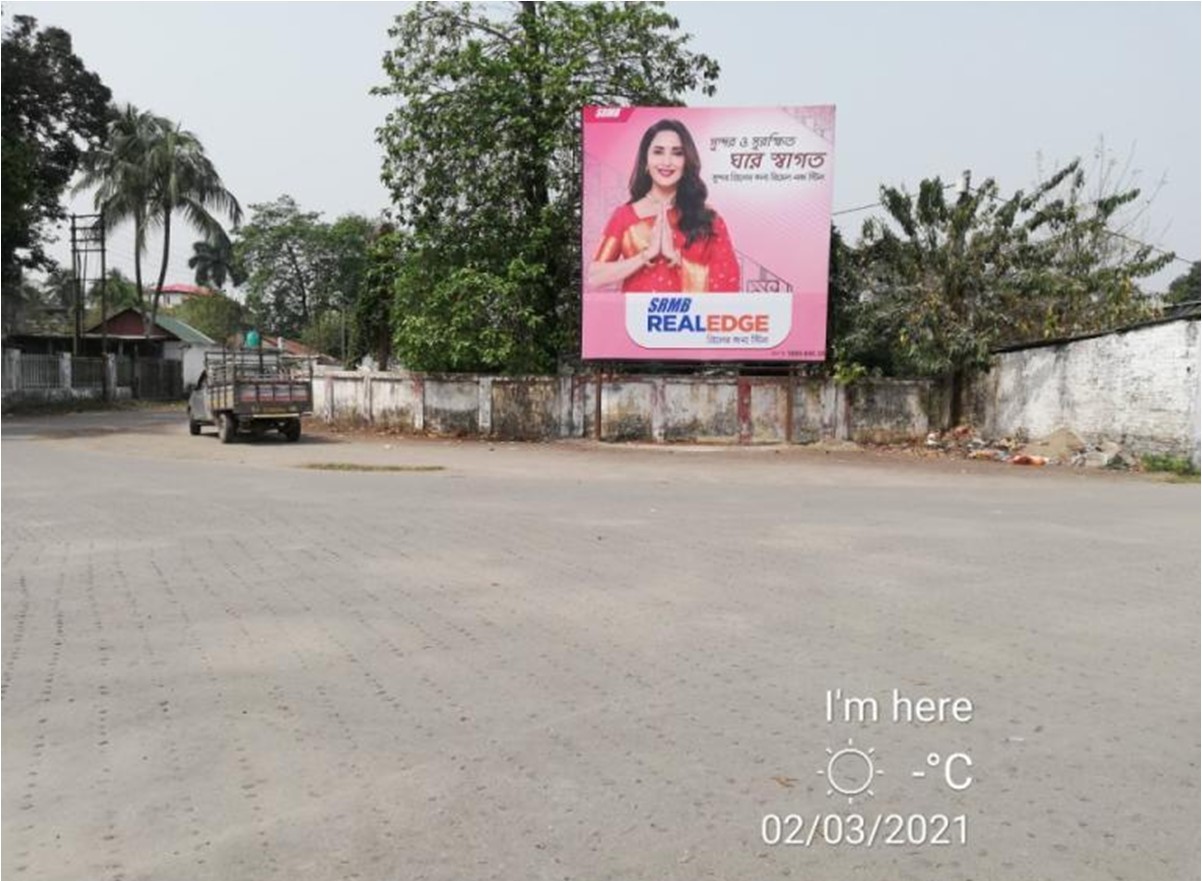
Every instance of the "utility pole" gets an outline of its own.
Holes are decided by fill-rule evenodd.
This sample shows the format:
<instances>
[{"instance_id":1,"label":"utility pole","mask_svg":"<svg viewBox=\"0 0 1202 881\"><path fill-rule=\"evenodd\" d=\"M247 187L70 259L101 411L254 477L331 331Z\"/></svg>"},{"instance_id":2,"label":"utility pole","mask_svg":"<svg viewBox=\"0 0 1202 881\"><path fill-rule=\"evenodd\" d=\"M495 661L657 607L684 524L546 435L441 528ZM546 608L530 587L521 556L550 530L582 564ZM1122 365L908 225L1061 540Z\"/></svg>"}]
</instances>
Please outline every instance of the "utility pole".
<instances>
[{"instance_id":1,"label":"utility pole","mask_svg":"<svg viewBox=\"0 0 1202 881\"><path fill-rule=\"evenodd\" d=\"M83 328L83 309L87 280L87 257L91 254L98 254L100 259L100 273L102 324L102 358L107 355L107 301L106 268L106 240L103 214L77 215L71 215L71 234L72 264L75 286L73 333L73 355L81 355ZM107 362L105 358L104 375L104 396L107 401L109 396Z\"/></svg>"}]
</instances>

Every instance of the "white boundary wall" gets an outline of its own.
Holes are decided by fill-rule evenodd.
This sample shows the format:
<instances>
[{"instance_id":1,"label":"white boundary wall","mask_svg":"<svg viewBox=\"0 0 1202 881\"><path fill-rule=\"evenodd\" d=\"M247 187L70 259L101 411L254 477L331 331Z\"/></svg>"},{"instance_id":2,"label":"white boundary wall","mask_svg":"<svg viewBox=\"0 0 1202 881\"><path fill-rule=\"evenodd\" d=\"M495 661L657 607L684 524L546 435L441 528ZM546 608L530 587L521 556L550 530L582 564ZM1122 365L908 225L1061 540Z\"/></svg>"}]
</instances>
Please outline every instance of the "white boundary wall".
<instances>
[{"instance_id":1,"label":"white boundary wall","mask_svg":"<svg viewBox=\"0 0 1202 881\"><path fill-rule=\"evenodd\" d=\"M1045 437L1060 428L1069 428L1089 444L1112 440L1138 454L1161 453L1187 457L1197 466L1199 459L1199 321L1185 318L1101 336L998 354L989 372L976 385L974 407L977 425L987 437L1026 435L1031 438Z\"/></svg>"}]
</instances>

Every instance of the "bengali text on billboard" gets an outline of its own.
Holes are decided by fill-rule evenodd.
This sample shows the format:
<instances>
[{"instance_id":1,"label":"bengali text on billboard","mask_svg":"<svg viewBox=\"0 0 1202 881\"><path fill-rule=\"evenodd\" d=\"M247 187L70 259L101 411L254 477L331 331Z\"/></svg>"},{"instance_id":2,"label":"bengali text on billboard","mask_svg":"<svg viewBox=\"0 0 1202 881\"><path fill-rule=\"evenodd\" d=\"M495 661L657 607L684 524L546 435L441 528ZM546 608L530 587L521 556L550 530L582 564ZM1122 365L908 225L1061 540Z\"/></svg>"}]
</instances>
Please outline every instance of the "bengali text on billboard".
<instances>
[{"instance_id":1,"label":"bengali text on billboard","mask_svg":"<svg viewBox=\"0 0 1202 881\"><path fill-rule=\"evenodd\" d=\"M803 361L824 360L835 112L833 106L767 108L585 107L583 122L583 306L582 355L586 360Z\"/></svg>"}]
</instances>

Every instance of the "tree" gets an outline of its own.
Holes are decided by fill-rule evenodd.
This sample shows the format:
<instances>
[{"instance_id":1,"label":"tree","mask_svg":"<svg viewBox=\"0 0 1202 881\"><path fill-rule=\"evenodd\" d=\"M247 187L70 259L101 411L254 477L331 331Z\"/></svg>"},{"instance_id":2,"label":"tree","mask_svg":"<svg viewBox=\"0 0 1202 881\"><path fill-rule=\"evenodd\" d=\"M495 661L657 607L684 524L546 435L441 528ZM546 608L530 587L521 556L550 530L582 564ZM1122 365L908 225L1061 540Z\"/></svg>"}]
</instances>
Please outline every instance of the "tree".
<instances>
[{"instance_id":1,"label":"tree","mask_svg":"<svg viewBox=\"0 0 1202 881\"><path fill-rule=\"evenodd\" d=\"M219 293L213 293L207 296L191 296L172 311L172 315L190 325L218 342L224 342L241 331L246 324L244 307L236 301Z\"/></svg>"},{"instance_id":2,"label":"tree","mask_svg":"<svg viewBox=\"0 0 1202 881\"><path fill-rule=\"evenodd\" d=\"M349 357L344 353L344 361L358 361L370 355L378 368L383 369L388 365L393 350L392 329L392 313L396 299L398 273L406 248L405 237L390 225L384 224L377 231L368 249L368 268L353 310Z\"/></svg>"},{"instance_id":3,"label":"tree","mask_svg":"<svg viewBox=\"0 0 1202 881\"><path fill-rule=\"evenodd\" d=\"M1151 304L1139 291L1137 280L1158 272L1171 258L1144 244L1116 249L1108 224L1120 208L1135 199L1139 190L1128 190L1093 199L1085 198L1086 178L1076 161L1056 172L1028 193L1020 191L1003 200L993 179L948 201L947 188L939 178L921 181L916 197L898 188L882 187L880 196L888 218L872 218L865 224L858 258L860 291L854 306L856 319L839 344L844 357L893 373L950 374L957 381L968 370L984 364L991 349L1004 344L1033 341L1112 328L1148 316Z\"/></svg>"},{"instance_id":4,"label":"tree","mask_svg":"<svg viewBox=\"0 0 1202 881\"><path fill-rule=\"evenodd\" d=\"M135 223L135 277L141 290L141 256L146 246L146 234L151 225L159 229L163 239L160 266L145 326L148 337L153 328L170 257L172 222L177 211L211 242L227 235L212 211L225 213L235 227L241 220L241 207L225 186L197 137L169 120L127 105L112 125L107 144L88 158L83 179L76 189L97 187L93 203L103 214L109 230L127 219Z\"/></svg>"},{"instance_id":5,"label":"tree","mask_svg":"<svg viewBox=\"0 0 1202 881\"><path fill-rule=\"evenodd\" d=\"M3 89L0 160L2 164L2 264L0 268L6 295L10 286L19 281L23 269L49 269L55 264L43 251L48 239L47 226L67 216L60 200L86 149L97 146L105 136L110 110L111 91L74 55L70 34L54 26L38 32L35 18L18 14L3 35L2 56Z\"/></svg>"},{"instance_id":6,"label":"tree","mask_svg":"<svg viewBox=\"0 0 1202 881\"><path fill-rule=\"evenodd\" d=\"M162 257L147 329L153 328L170 258L171 226L174 213L181 212L188 223L211 241L219 241L227 236L222 226L210 212L216 210L226 214L236 229L243 215L235 197L228 191L197 137L181 127L162 120L159 137L153 141L146 159L155 186L150 207L158 218L162 236Z\"/></svg>"},{"instance_id":7,"label":"tree","mask_svg":"<svg viewBox=\"0 0 1202 881\"><path fill-rule=\"evenodd\" d=\"M233 244L228 235L223 232L215 240L205 239L193 243L193 256L188 259L188 267L194 270L196 285L223 289L227 280L237 287L246 282L247 273L235 256Z\"/></svg>"},{"instance_id":8,"label":"tree","mask_svg":"<svg viewBox=\"0 0 1202 881\"><path fill-rule=\"evenodd\" d=\"M146 249L154 185L145 157L160 125L160 119L127 103L111 121L105 142L83 158L83 175L75 187L75 192L95 188L93 204L103 215L107 232L128 220L133 222L135 231L134 270L139 312L145 313L142 261Z\"/></svg>"},{"instance_id":9,"label":"tree","mask_svg":"<svg viewBox=\"0 0 1202 881\"><path fill-rule=\"evenodd\" d=\"M118 269L114 268L107 271L104 282L105 286L104 295L110 315L127 308L140 308L141 300L136 283L129 279ZM89 308L99 309L101 305L101 279L96 279L87 292L87 301Z\"/></svg>"},{"instance_id":10,"label":"tree","mask_svg":"<svg viewBox=\"0 0 1202 881\"><path fill-rule=\"evenodd\" d=\"M578 351L579 189L580 107L589 104L675 105L691 89L712 95L719 68L715 60L687 48L689 37L678 33L678 22L658 4L575 4L522 2L506 18L470 4L419 4L398 19L389 33L396 45L383 59L388 84L373 91L398 101L376 136L384 151L383 178L390 190L398 224L409 236L409 253L398 279L397 345L413 368L453 362L458 369L547 370L563 355ZM417 335L449 326L458 327L472 339L492 341L477 356L457 339L443 339L457 354L445 357Z\"/></svg>"},{"instance_id":11,"label":"tree","mask_svg":"<svg viewBox=\"0 0 1202 881\"><path fill-rule=\"evenodd\" d=\"M1166 302L1171 304L1198 303L1202 292L1202 281L1200 281L1200 268L1202 268L1202 262L1194 261L1187 272L1179 276L1170 283Z\"/></svg>"},{"instance_id":12,"label":"tree","mask_svg":"<svg viewBox=\"0 0 1202 881\"><path fill-rule=\"evenodd\" d=\"M245 267L248 305L262 326L284 335L299 336L321 312L352 308L366 272L366 255L373 228L371 220L355 215L346 215L331 225L322 222L320 212L303 212L290 196L285 195L273 202L250 205L251 218L237 233L234 248L236 260Z\"/></svg>"}]
</instances>

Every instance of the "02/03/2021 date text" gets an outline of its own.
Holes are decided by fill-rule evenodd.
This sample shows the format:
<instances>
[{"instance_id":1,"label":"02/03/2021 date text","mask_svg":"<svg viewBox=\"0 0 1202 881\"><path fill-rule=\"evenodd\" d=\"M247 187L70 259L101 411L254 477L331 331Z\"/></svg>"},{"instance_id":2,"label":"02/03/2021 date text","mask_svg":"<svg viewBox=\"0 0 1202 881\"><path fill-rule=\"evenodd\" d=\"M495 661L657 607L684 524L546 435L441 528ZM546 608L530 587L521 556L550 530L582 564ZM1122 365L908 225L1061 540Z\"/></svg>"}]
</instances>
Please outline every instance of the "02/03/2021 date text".
<instances>
[{"instance_id":1,"label":"02/03/2021 date text","mask_svg":"<svg viewBox=\"0 0 1202 881\"><path fill-rule=\"evenodd\" d=\"M845 846L946 846L967 844L967 820L965 815L928 814L817 814L811 817L795 814L770 814L763 815L760 832L763 843L770 846L795 846L808 847L816 845Z\"/></svg>"}]
</instances>

